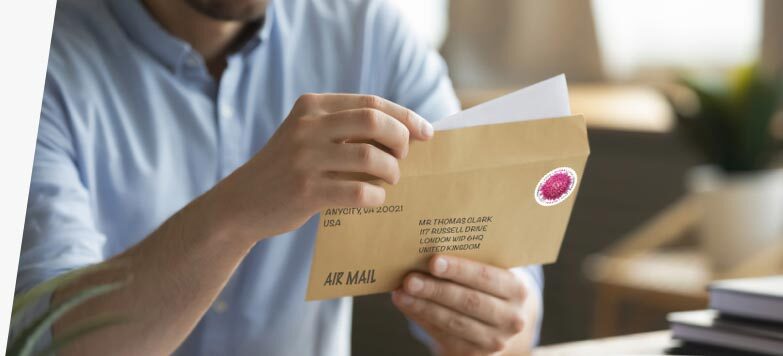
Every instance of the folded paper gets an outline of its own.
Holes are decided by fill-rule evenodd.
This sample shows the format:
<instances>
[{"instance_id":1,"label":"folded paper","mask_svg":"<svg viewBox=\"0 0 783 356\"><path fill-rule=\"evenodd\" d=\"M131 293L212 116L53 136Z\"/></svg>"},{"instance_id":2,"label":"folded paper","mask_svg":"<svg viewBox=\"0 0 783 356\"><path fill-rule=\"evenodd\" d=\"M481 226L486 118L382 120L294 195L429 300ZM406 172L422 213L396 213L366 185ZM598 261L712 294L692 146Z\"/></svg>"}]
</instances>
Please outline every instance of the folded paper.
<instances>
[{"instance_id":1,"label":"folded paper","mask_svg":"<svg viewBox=\"0 0 783 356\"><path fill-rule=\"evenodd\" d=\"M413 270L426 270L426 262L434 253L460 256L506 268L531 264L555 262L565 232L589 151L585 123L581 116L570 116L564 77L560 76L442 120L433 139L426 142L412 142L408 157L400 161L401 178L397 185L383 185L387 192L384 206L372 208L330 208L321 213L313 260L306 299L311 300L387 292L399 287L405 275ZM532 110L528 105L540 105Z\"/></svg>"}]
</instances>

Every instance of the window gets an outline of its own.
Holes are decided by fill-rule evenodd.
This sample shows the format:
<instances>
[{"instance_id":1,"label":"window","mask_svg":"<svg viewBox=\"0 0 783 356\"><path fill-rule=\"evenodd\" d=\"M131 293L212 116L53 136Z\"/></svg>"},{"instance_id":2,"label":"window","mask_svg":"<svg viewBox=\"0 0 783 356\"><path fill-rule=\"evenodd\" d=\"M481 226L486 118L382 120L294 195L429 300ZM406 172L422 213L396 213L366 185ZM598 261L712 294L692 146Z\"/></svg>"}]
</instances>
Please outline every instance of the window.
<instances>
[{"instance_id":1,"label":"window","mask_svg":"<svg viewBox=\"0 0 783 356\"><path fill-rule=\"evenodd\" d=\"M646 70L677 69L722 69L750 63L758 59L760 49L763 2L759 0L591 0L596 29L605 72L611 79L631 79Z\"/></svg>"}]
</instances>

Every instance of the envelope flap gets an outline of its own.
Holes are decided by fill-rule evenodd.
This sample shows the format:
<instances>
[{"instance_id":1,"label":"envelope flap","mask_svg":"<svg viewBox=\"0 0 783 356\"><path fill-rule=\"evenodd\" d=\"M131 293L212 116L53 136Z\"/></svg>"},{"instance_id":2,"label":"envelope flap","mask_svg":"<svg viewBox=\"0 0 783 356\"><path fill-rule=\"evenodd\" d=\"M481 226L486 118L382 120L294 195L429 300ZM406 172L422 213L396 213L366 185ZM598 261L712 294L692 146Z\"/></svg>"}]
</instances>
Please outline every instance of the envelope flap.
<instances>
[{"instance_id":1,"label":"envelope flap","mask_svg":"<svg viewBox=\"0 0 783 356\"><path fill-rule=\"evenodd\" d=\"M439 131L430 142L412 142L409 155L400 162L402 177L418 176L484 169L578 156L588 156L589 150L585 121L582 115L471 127L457 130Z\"/></svg>"}]
</instances>

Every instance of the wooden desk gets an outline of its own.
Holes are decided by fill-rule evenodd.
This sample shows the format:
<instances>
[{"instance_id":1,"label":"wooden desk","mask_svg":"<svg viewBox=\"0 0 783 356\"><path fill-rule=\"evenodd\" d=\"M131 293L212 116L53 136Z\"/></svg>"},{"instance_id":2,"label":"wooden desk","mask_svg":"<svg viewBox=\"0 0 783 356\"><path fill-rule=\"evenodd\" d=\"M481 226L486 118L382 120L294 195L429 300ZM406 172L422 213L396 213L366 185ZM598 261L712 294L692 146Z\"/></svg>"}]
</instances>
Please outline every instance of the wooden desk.
<instances>
[{"instance_id":1,"label":"wooden desk","mask_svg":"<svg viewBox=\"0 0 783 356\"><path fill-rule=\"evenodd\" d=\"M674 124L672 110L663 95L651 87L639 85L607 84L588 84L577 83L569 85L571 112L584 114L588 127L639 132L650 132L661 133L670 131ZM458 97L465 109L512 92L519 88L475 89L462 88L457 90Z\"/></svg>"},{"instance_id":2,"label":"wooden desk","mask_svg":"<svg viewBox=\"0 0 783 356\"><path fill-rule=\"evenodd\" d=\"M621 354L625 355L630 354L663 355L665 350L672 345L669 331L658 331L654 332L645 333L591 340L567 343L547 346L537 348L533 351L532 356L555 356L578 355L614 355Z\"/></svg>"}]
</instances>

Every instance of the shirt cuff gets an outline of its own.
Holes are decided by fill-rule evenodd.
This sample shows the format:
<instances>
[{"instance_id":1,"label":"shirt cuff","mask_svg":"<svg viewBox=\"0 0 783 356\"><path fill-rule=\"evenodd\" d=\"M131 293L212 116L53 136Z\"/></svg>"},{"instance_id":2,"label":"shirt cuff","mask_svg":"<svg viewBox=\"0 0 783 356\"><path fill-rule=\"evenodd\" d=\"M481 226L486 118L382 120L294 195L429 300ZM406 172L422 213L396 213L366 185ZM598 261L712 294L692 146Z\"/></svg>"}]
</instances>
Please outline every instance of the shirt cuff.
<instances>
[{"instance_id":1,"label":"shirt cuff","mask_svg":"<svg viewBox=\"0 0 783 356\"><path fill-rule=\"evenodd\" d=\"M542 268L539 264L534 266L511 268L512 272L523 280L527 289L527 296L536 296L535 301L538 305L537 319L535 322L536 330L533 336L533 341L532 346L534 347L539 344L540 334L543 318L543 286L544 280Z\"/></svg>"}]
</instances>

